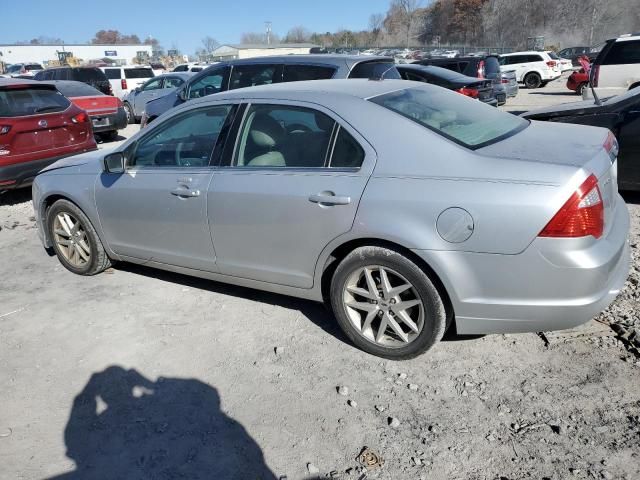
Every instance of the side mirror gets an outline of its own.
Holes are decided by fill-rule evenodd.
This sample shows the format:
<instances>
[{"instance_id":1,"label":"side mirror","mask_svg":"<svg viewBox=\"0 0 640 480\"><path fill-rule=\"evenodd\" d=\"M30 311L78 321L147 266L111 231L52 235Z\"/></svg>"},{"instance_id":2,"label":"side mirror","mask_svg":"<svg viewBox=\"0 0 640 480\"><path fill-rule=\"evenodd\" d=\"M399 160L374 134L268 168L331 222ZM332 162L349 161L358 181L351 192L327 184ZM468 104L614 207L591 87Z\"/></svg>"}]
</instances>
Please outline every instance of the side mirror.
<instances>
[{"instance_id":1,"label":"side mirror","mask_svg":"<svg viewBox=\"0 0 640 480\"><path fill-rule=\"evenodd\" d=\"M188 99L186 91L186 88L182 88L182 89L178 91L178 97L183 101L187 101Z\"/></svg>"},{"instance_id":2,"label":"side mirror","mask_svg":"<svg viewBox=\"0 0 640 480\"><path fill-rule=\"evenodd\" d=\"M124 173L125 169L125 158L123 152L116 152L108 155L104 157L104 172L107 173L119 174Z\"/></svg>"},{"instance_id":3,"label":"side mirror","mask_svg":"<svg viewBox=\"0 0 640 480\"><path fill-rule=\"evenodd\" d=\"M140 86L138 86L133 90L137 93L141 92L142 90Z\"/></svg>"}]
</instances>

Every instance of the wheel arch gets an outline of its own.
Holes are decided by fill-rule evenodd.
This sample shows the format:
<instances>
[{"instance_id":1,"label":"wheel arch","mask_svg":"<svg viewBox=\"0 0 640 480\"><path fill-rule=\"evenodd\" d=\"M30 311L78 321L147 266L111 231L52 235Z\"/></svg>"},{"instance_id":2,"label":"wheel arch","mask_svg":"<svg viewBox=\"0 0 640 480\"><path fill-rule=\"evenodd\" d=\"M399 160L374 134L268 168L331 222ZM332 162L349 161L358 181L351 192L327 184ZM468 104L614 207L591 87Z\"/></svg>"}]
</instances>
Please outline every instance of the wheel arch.
<instances>
[{"instance_id":1,"label":"wheel arch","mask_svg":"<svg viewBox=\"0 0 640 480\"><path fill-rule=\"evenodd\" d=\"M628 90L631 90L635 88L640 87L640 81L638 81L636 82L631 84Z\"/></svg>"},{"instance_id":2,"label":"wheel arch","mask_svg":"<svg viewBox=\"0 0 640 480\"><path fill-rule=\"evenodd\" d=\"M452 302L448 291L442 279L428 263L410 249L394 241L372 237L350 238L349 239L332 248L331 252L327 255L320 272L320 288L323 299L327 305L331 305L327 302L330 289L331 280L336 269L340 262L351 252L359 247L368 246L375 246L390 249L401 253L421 268L433 283L436 289L441 297L444 304L447 317L447 326L451 324L455 314Z\"/></svg>"}]
</instances>

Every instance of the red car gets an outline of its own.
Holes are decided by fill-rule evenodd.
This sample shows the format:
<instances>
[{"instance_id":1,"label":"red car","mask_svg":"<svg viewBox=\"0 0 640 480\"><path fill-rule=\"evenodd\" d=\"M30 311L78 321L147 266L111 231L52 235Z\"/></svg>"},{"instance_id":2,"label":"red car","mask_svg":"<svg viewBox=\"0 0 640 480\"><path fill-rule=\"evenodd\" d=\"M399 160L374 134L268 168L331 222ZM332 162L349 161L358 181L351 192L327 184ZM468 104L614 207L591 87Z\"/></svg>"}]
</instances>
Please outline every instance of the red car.
<instances>
[{"instance_id":1,"label":"red car","mask_svg":"<svg viewBox=\"0 0 640 480\"><path fill-rule=\"evenodd\" d=\"M582 95L583 90L588 87L590 66L590 61L588 57L583 56L578 58L578 62L581 64L582 68L578 71L574 71L569 77L566 85L568 89L575 91L578 95Z\"/></svg>"},{"instance_id":2,"label":"red car","mask_svg":"<svg viewBox=\"0 0 640 480\"><path fill-rule=\"evenodd\" d=\"M77 106L88 113L92 123L94 133L98 134L106 140L114 140L117 136L118 130L126 128L128 123L126 114L123 103L119 98L105 94L93 87L82 82L74 81L51 81L47 82L43 82L54 86L60 92Z\"/></svg>"},{"instance_id":3,"label":"red car","mask_svg":"<svg viewBox=\"0 0 640 480\"><path fill-rule=\"evenodd\" d=\"M37 172L62 157L97 149L89 117L87 113L67 99L52 85L24 79L0 79L0 191L29 185Z\"/></svg>"}]
</instances>

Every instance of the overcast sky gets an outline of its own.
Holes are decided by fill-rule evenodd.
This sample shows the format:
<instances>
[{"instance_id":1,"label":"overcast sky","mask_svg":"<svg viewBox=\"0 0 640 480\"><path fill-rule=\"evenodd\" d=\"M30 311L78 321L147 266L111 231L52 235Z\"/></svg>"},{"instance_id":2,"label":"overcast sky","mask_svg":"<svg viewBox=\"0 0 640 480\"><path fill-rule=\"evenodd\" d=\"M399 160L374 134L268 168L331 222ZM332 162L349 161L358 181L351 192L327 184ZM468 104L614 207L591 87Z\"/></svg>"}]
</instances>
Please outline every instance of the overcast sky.
<instances>
[{"instance_id":1,"label":"overcast sky","mask_svg":"<svg viewBox=\"0 0 640 480\"><path fill-rule=\"evenodd\" d=\"M0 43L13 43L43 36L60 38L68 43L83 43L89 41L97 30L104 29L115 29L124 34L137 34L142 40L151 34L167 49L176 46L185 53L193 53L200 45L201 39L209 34L221 43L238 43L243 32L264 31L264 21L273 21L273 31L283 37L292 26L303 25L311 31L325 32L345 28L356 30L367 28L370 14L375 13L385 13L390 0L232 0L228 1L212 0L182 0L178 1L158 0L100 1L88 0L0 0Z\"/></svg>"}]
</instances>

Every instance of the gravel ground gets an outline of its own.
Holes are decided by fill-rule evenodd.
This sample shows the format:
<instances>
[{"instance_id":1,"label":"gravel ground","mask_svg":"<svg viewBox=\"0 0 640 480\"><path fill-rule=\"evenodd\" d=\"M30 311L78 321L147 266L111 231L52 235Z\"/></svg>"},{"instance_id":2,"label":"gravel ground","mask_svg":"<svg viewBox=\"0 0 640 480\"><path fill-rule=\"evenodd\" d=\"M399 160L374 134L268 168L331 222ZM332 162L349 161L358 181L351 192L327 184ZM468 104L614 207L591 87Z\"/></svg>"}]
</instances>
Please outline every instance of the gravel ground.
<instances>
[{"instance_id":1,"label":"gravel ground","mask_svg":"<svg viewBox=\"0 0 640 480\"><path fill-rule=\"evenodd\" d=\"M28 190L0 195L0 285L0 475L1 479L84 478L213 478L208 473L232 464L236 473L224 478L325 478L331 474L360 479L358 457L365 446L383 459L384 466L368 471L368 479L640 479L640 359L633 350L635 338L640 338L639 278L640 196L626 196L632 216L633 272L618 300L595 321L575 330L542 334L502 335L469 338L449 336L426 356L407 362L380 361L349 346L322 305L125 264L90 279L70 274L42 250L36 235ZM563 84L555 82L542 91L522 92L508 107L515 110L577 98L563 93ZM132 125L124 132L127 136L138 129Z\"/></svg>"}]
</instances>

